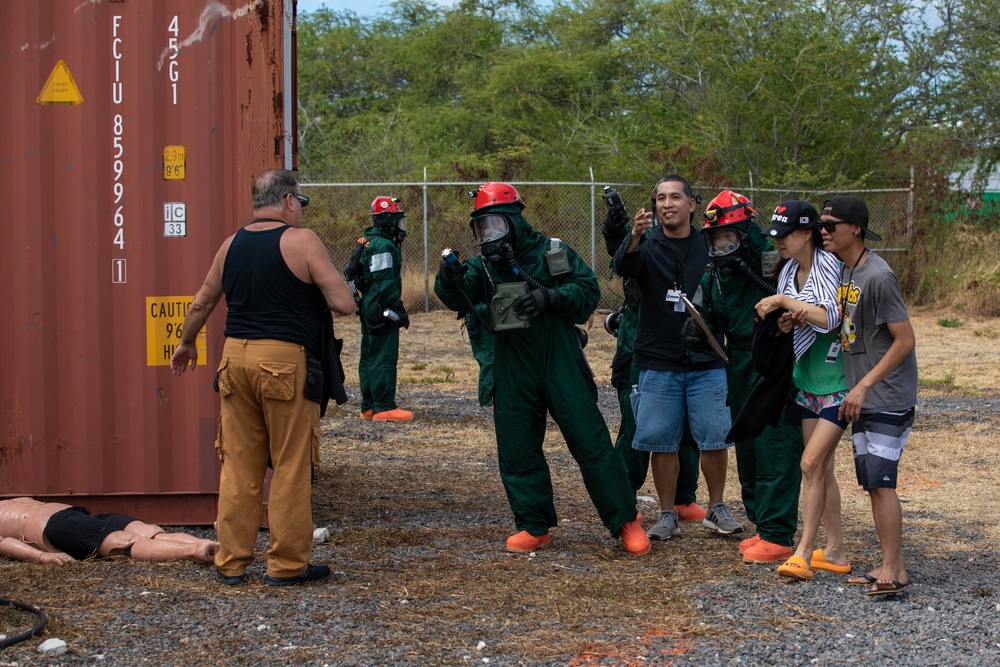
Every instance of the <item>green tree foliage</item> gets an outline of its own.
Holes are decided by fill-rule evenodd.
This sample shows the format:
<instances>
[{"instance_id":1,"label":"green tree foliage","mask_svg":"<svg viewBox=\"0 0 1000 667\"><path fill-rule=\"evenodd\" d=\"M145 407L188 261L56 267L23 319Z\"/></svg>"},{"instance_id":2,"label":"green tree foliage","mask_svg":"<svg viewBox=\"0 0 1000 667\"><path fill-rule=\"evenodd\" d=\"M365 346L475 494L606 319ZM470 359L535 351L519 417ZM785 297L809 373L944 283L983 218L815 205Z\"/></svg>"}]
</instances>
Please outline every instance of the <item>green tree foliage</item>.
<instances>
[{"instance_id":1,"label":"green tree foliage","mask_svg":"<svg viewBox=\"0 0 1000 667\"><path fill-rule=\"evenodd\" d=\"M983 151L996 143L997 7L967 3L933 27L925 7L903 1L820 0L809 4L785 0L574 0L540 8L531 0L463 0L453 8L441 8L425 0L397 0L383 17L367 20L326 10L300 17L298 37L301 168L309 181L419 180L425 166L431 179L582 180L592 165L599 179L650 179L667 171L680 171L701 182L777 184L803 188L840 182L876 185L901 176L893 156L914 149L921 136L941 138L944 119L964 115L953 124ZM930 91L968 95L975 105L941 103ZM967 55L993 60L973 64ZM994 27L976 34L972 26Z\"/></svg>"}]
</instances>

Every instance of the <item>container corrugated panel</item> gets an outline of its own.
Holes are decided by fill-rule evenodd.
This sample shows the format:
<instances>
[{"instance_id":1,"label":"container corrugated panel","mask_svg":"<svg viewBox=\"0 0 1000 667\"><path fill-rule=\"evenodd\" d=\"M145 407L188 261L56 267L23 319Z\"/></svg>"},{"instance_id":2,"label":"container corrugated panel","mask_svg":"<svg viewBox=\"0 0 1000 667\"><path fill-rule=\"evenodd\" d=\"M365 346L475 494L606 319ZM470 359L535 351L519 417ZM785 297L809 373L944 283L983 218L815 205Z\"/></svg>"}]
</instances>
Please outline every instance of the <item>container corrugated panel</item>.
<instances>
[{"instance_id":1,"label":"container corrugated panel","mask_svg":"<svg viewBox=\"0 0 1000 667\"><path fill-rule=\"evenodd\" d=\"M0 3L2 109L0 160L5 206L0 244L0 394L3 432L0 447L0 497L27 496L137 514L147 521L176 524L210 523L214 519L219 469L215 447L219 403L211 385L223 341L224 301L204 330L198 369L180 378L171 376L168 361L188 304L200 285L222 240L251 219L250 185L255 174L266 168L292 166L294 123L285 127L287 71L293 9L279 0L248 2L209 0L6 0Z\"/></svg>"}]
</instances>

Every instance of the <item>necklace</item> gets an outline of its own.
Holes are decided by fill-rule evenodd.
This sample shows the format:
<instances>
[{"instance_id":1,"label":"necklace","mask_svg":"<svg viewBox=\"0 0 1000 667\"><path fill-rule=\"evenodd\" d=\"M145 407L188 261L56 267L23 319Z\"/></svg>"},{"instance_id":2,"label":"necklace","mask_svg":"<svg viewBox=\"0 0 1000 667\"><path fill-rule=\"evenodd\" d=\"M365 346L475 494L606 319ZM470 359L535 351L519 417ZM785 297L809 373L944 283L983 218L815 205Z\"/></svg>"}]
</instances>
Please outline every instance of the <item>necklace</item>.
<instances>
[{"instance_id":1,"label":"necklace","mask_svg":"<svg viewBox=\"0 0 1000 667\"><path fill-rule=\"evenodd\" d=\"M844 285L841 286L842 292L840 304L841 306L841 339L843 347L845 351L849 348L849 343L852 336L849 332L846 336L844 329L846 323L850 322L847 311L847 305L849 296L851 289L853 275L854 271L860 263L862 259L869 250L866 246L849 271Z\"/></svg>"}]
</instances>

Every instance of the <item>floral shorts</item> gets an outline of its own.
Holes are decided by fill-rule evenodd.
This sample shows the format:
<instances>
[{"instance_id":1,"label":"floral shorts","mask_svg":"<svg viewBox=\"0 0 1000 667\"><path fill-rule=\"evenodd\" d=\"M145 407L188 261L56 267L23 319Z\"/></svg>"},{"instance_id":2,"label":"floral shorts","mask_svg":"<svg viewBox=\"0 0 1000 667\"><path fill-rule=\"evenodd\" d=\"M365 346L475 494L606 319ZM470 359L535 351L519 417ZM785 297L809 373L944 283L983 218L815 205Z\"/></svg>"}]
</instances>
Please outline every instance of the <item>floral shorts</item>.
<instances>
[{"instance_id":1,"label":"floral shorts","mask_svg":"<svg viewBox=\"0 0 1000 667\"><path fill-rule=\"evenodd\" d=\"M839 409L848 392L844 390L830 394L820 395L810 393L800 389L795 396L795 403L798 408L798 419L825 419L845 429L848 422L838 418Z\"/></svg>"}]
</instances>

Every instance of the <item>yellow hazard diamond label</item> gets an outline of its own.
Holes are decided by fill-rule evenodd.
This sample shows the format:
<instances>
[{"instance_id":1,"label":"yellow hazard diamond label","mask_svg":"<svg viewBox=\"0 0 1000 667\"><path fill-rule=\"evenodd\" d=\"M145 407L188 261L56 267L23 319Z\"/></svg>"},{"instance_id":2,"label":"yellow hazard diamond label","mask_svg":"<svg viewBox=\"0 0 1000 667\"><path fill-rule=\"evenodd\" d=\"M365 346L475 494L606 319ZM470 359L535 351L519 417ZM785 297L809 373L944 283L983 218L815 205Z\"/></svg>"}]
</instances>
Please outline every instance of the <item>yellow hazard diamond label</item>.
<instances>
[{"instance_id":1,"label":"yellow hazard diamond label","mask_svg":"<svg viewBox=\"0 0 1000 667\"><path fill-rule=\"evenodd\" d=\"M83 103L83 98L65 61L60 59L54 67L36 100L38 105L78 105Z\"/></svg>"}]
</instances>

